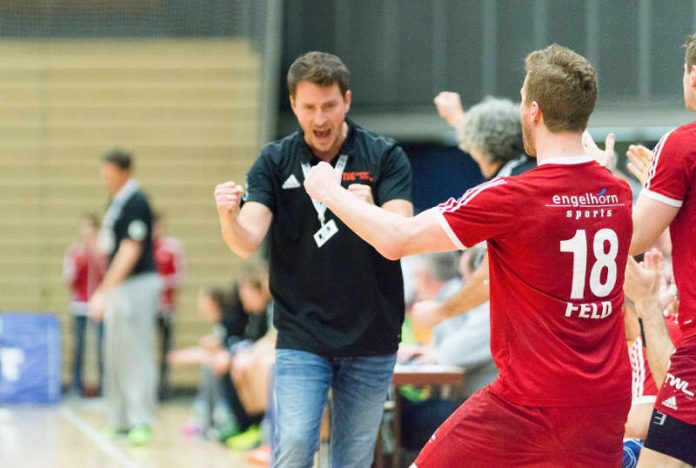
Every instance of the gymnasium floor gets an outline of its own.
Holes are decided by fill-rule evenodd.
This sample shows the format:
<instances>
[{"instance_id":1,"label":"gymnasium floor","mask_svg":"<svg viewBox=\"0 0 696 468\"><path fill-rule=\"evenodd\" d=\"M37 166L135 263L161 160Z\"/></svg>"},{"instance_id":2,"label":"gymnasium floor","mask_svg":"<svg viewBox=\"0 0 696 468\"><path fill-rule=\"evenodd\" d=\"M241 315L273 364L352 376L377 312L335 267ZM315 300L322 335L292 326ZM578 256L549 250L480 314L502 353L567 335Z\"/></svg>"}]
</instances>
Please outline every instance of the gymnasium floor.
<instances>
[{"instance_id":1,"label":"gymnasium floor","mask_svg":"<svg viewBox=\"0 0 696 468\"><path fill-rule=\"evenodd\" d=\"M160 406L157 414L158 420L152 443L146 447L132 448L122 439L107 439L98 432L105 422L102 399L67 400L54 407L0 408L0 467L7 468L162 468L188 468L192 467L221 468L246 468L252 466L245 463L243 453L232 451L215 442L184 437L179 430L190 416L190 405L188 401L167 403Z\"/></svg>"}]
</instances>

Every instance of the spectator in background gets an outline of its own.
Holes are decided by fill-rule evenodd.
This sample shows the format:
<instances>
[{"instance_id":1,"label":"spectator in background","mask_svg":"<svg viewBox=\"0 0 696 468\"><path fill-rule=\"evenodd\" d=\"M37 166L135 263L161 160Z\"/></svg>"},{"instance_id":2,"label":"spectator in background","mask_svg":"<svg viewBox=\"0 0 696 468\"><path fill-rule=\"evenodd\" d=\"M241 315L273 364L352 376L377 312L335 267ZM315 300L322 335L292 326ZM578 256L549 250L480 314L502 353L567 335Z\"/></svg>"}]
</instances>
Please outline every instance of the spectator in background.
<instances>
[{"instance_id":1,"label":"spectator in background","mask_svg":"<svg viewBox=\"0 0 696 468\"><path fill-rule=\"evenodd\" d=\"M233 305L226 317L228 336L225 343L230 357L228 369L230 373L225 380L227 397L236 423L236 430L232 440L228 440L228 445L234 448L250 448L259 442L261 436L259 424L264 414L253 406L249 406L250 398L254 400L255 395L249 395L249 389L238 379L240 385L234 384L235 370L238 357L241 364L254 344L266 336L270 327L269 323L270 315L268 311L271 304L271 296L268 284L268 271L265 265L251 263L246 265L233 289ZM263 391L262 398L266 398L267 392Z\"/></svg>"},{"instance_id":2,"label":"spectator in background","mask_svg":"<svg viewBox=\"0 0 696 468\"><path fill-rule=\"evenodd\" d=\"M400 358L417 363L445 364L461 367L466 371L466 380L462 396L467 397L492 382L498 374L490 349L490 324L489 301L471 310L442 322L433 329L431 345L406 348L400 351ZM460 258L459 269L463 284L470 280L473 273L479 266L486 253L485 245L480 244L465 251ZM458 281L454 287L443 287L443 293L433 297L437 301L444 300L460 286Z\"/></svg>"},{"instance_id":3,"label":"spectator in background","mask_svg":"<svg viewBox=\"0 0 696 468\"><path fill-rule=\"evenodd\" d=\"M439 115L452 127L456 130L459 147L470 155L479 166L482 174L488 179L500 176L508 176L519 175L536 166L536 161L524 153L519 107L510 100L490 97L475 105L465 112L458 93L443 91L437 95L434 101ZM486 303L489 298L488 275L488 260L485 256L483 261L470 278L462 287L443 301L420 301L413 305L413 313L414 323L421 326L433 326L449 318Z\"/></svg>"},{"instance_id":4,"label":"spectator in background","mask_svg":"<svg viewBox=\"0 0 696 468\"><path fill-rule=\"evenodd\" d=\"M431 389L416 387L408 385L399 387L399 395L401 410L401 445L409 451L417 451L425 444L430 436L452 413L457 408L456 404L431 393ZM428 254L414 256L413 263L414 284L417 300L437 300L445 298L460 287L460 279L457 273L457 255L451 252ZM426 331L415 329L413 333L408 332L409 321L407 317L396 361L401 364L417 364L422 350L429 348L431 339L431 330ZM417 339L415 343L408 342L409 335Z\"/></svg>"},{"instance_id":5,"label":"spectator in background","mask_svg":"<svg viewBox=\"0 0 696 468\"><path fill-rule=\"evenodd\" d=\"M169 363L173 366L201 365L201 374L198 395L194 404L194 410L195 420L183 428L187 435L199 434L211 438L220 438L231 431L230 425L229 406L225 397L223 379L227 378L227 371L229 367L229 355L225 345L229 332L226 325L228 321L227 317L233 307L233 301L229 290L219 288L207 288L201 290L198 295L197 304L198 311L203 318L212 324L211 333L200 338L196 346L169 351L167 358Z\"/></svg>"},{"instance_id":6,"label":"spectator in background","mask_svg":"<svg viewBox=\"0 0 696 468\"><path fill-rule=\"evenodd\" d=\"M436 96L434 101L438 114L456 131L459 148L468 154L478 164L483 176L488 179L498 176L518 175L536 166L536 161L525 154L522 142L522 131L519 116L518 105L507 99L488 97L465 112L458 93L443 91Z\"/></svg>"},{"instance_id":7,"label":"spectator in background","mask_svg":"<svg viewBox=\"0 0 696 468\"><path fill-rule=\"evenodd\" d=\"M154 351L156 311L162 283L155 266L152 244L152 213L148 200L132 177L132 156L119 148L106 152L101 169L102 182L112 198L103 220L99 238L100 248L109 253L109 266L102 282L89 303L90 314L95 320L105 320L104 356L105 360L105 396L110 426L106 432L111 433L127 432L129 444L142 445L149 443L153 424L157 385L156 361Z\"/></svg>"},{"instance_id":8,"label":"spectator in background","mask_svg":"<svg viewBox=\"0 0 696 468\"><path fill-rule=\"evenodd\" d=\"M185 260L183 247L180 241L173 237L167 235L165 227L165 219L162 213L157 212L153 213L153 241L154 257L157 270L163 283L163 290L160 296L157 319L160 340L159 398L162 402L169 394L169 369L167 355L172 348L174 325L174 314L177 303L177 292L182 282L185 270Z\"/></svg>"},{"instance_id":9,"label":"spectator in background","mask_svg":"<svg viewBox=\"0 0 696 468\"><path fill-rule=\"evenodd\" d=\"M82 374L87 325L89 320L88 313L88 302L94 292L102 281L106 268L106 256L98 250L97 239L99 227L99 220L94 214L87 214L80 218L79 223L80 241L68 247L64 255L63 268L63 279L70 287L72 294L69 308L73 318L73 357L71 390L77 395L84 395L85 387ZM103 357L102 348L103 326L102 322L94 322L95 328L95 347L97 352L98 388L96 393L100 393L103 383Z\"/></svg>"},{"instance_id":10,"label":"spectator in background","mask_svg":"<svg viewBox=\"0 0 696 468\"><path fill-rule=\"evenodd\" d=\"M465 381L447 401L434 397L419 404L407 402L403 405L402 434L403 445L410 450L419 450L438 426L453 412L457 405L477 391L489 384L497 377L498 373L490 351L490 325L489 302L485 303L464 314L448 319L434 328L430 345L402 346L399 351L399 361L417 364L441 364L462 367L466 373ZM479 245L463 252L459 260L459 271L463 284L470 280L472 273L480 264L485 253L485 246ZM429 297L437 301L444 300L461 286L458 276L443 284L438 293ZM416 258L422 258L433 270L439 263L429 255L421 255ZM437 254L433 257L443 256L447 254ZM441 265L440 274L445 273Z\"/></svg>"},{"instance_id":11,"label":"spectator in background","mask_svg":"<svg viewBox=\"0 0 696 468\"><path fill-rule=\"evenodd\" d=\"M215 433L222 441L244 433L261 420L264 412L252 411L247 412L242 395L232 383L231 376L238 356L246 354L258 340L266 336L268 328L267 310L270 304L270 293L268 289L268 275L266 267L256 264L246 264L237 282L227 291L216 288L201 291L198 300L198 309L202 316L213 324L211 333L201 338L196 346L171 351L168 355L168 360L173 366L190 365L201 365L201 383L199 395L204 407L194 429L198 432L209 434ZM225 401L225 407L231 411L232 418L229 425L226 418L216 419L214 413L221 399ZM244 440L256 437L257 443L260 434L257 425L251 432L254 436L247 435Z\"/></svg>"}]
</instances>

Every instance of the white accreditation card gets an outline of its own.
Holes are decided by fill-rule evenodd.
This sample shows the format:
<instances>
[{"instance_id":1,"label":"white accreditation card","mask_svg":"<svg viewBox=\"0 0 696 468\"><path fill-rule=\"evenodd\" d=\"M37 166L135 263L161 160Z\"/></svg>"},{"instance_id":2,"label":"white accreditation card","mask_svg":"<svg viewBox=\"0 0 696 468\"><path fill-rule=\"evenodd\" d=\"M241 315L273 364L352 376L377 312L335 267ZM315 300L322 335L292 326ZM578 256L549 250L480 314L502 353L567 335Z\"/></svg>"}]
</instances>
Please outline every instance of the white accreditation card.
<instances>
[{"instance_id":1,"label":"white accreditation card","mask_svg":"<svg viewBox=\"0 0 696 468\"><path fill-rule=\"evenodd\" d=\"M315 242L320 249L329 239L335 235L338 231L337 225L333 219L330 219L327 223L323 224L319 230L313 235Z\"/></svg>"}]
</instances>

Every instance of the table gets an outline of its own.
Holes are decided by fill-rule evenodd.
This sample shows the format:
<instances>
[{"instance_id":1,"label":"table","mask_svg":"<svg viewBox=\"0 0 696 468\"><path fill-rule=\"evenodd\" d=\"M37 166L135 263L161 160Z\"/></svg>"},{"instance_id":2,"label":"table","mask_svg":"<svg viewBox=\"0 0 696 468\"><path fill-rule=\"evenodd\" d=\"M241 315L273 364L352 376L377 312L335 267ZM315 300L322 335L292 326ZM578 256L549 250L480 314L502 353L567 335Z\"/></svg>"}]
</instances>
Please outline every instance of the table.
<instances>
[{"instance_id":1,"label":"table","mask_svg":"<svg viewBox=\"0 0 696 468\"><path fill-rule=\"evenodd\" d=\"M405 385L424 386L447 386L459 384L464 380L464 373L463 369L453 366L434 364L416 364L400 365L396 364L392 381L394 400L393 430L394 438L394 448L392 456L392 468L399 468L401 455L400 444L400 432L401 430L400 419L401 410L398 395L398 387ZM381 468L384 466L383 459L379 450L375 459L375 468ZM379 449L381 445L381 439L377 444Z\"/></svg>"}]
</instances>

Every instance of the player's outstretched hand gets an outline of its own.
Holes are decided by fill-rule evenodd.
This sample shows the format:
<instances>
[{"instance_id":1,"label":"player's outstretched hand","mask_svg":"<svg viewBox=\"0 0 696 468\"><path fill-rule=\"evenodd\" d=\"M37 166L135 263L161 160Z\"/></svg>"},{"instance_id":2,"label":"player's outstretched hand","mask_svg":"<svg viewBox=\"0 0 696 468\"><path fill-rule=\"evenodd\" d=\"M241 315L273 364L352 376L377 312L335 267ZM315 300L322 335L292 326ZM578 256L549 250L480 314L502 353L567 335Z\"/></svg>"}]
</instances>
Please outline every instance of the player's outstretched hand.
<instances>
[{"instance_id":1,"label":"player's outstretched hand","mask_svg":"<svg viewBox=\"0 0 696 468\"><path fill-rule=\"evenodd\" d=\"M653 155L652 151L642 145L630 145L626 153L626 155L629 161L627 165L628 171L636 177L641 184L645 183L652 159Z\"/></svg>"},{"instance_id":2,"label":"player's outstretched hand","mask_svg":"<svg viewBox=\"0 0 696 468\"><path fill-rule=\"evenodd\" d=\"M305 189L312 199L320 201L324 201L327 194L327 190L334 185L339 185L341 180L341 173L333 168L329 163L322 161L310 169L309 172L305 178L304 185Z\"/></svg>"},{"instance_id":3,"label":"player's outstretched hand","mask_svg":"<svg viewBox=\"0 0 696 468\"><path fill-rule=\"evenodd\" d=\"M445 320L445 318L441 312L440 303L436 301L419 301L414 304L412 308L412 317L415 325L424 328L431 328Z\"/></svg>"},{"instance_id":4,"label":"player's outstretched hand","mask_svg":"<svg viewBox=\"0 0 696 468\"><path fill-rule=\"evenodd\" d=\"M233 181L229 181L217 185L214 192L214 196L218 212L220 216L229 217L235 217L241 204L241 199L244 192L244 188Z\"/></svg>"},{"instance_id":5,"label":"player's outstretched hand","mask_svg":"<svg viewBox=\"0 0 696 468\"><path fill-rule=\"evenodd\" d=\"M628 259L625 276L624 287L625 295L635 303L644 303L653 300L659 305L659 291L662 280L664 260L662 253L655 249L653 249L645 253L643 262L639 264L630 256Z\"/></svg>"},{"instance_id":6,"label":"player's outstretched hand","mask_svg":"<svg viewBox=\"0 0 696 468\"><path fill-rule=\"evenodd\" d=\"M613 171L615 164L615 157L614 152L615 140L615 136L612 132L608 134L605 140L605 149L603 150L598 147L593 138L587 130L584 130L582 138L582 143L586 153L602 165Z\"/></svg>"},{"instance_id":7,"label":"player's outstretched hand","mask_svg":"<svg viewBox=\"0 0 696 468\"><path fill-rule=\"evenodd\" d=\"M449 126L456 129L461 122L464 115L464 111L459 93L447 91L442 91L433 99L439 116L447 122Z\"/></svg>"}]
</instances>

